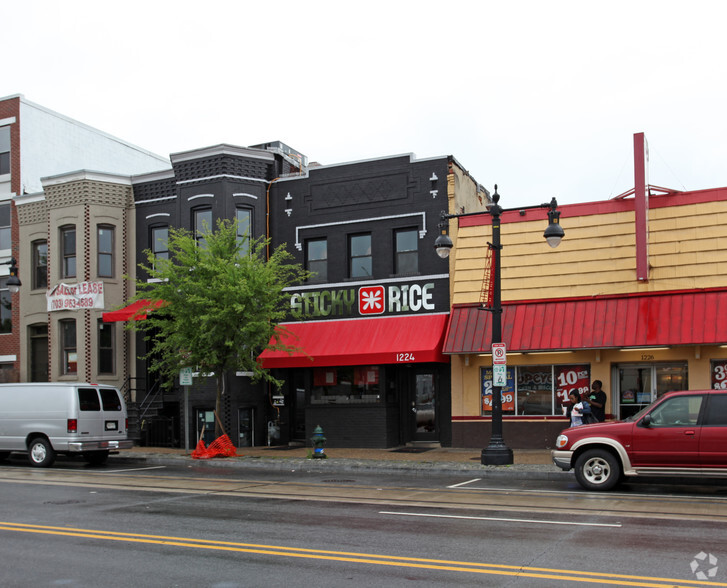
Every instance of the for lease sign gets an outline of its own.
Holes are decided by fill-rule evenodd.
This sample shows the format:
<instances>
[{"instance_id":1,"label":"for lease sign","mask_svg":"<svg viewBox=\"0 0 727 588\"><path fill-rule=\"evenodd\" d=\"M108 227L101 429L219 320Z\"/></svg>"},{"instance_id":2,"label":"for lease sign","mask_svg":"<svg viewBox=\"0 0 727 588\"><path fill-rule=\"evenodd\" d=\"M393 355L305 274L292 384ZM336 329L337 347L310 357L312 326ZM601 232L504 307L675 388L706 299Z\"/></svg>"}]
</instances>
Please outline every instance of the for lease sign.
<instances>
[{"instance_id":1,"label":"for lease sign","mask_svg":"<svg viewBox=\"0 0 727 588\"><path fill-rule=\"evenodd\" d=\"M104 295L103 282L83 282L76 284L68 284L60 283L51 289L46 293L47 305L47 311L99 309L104 309Z\"/></svg>"}]
</instances>

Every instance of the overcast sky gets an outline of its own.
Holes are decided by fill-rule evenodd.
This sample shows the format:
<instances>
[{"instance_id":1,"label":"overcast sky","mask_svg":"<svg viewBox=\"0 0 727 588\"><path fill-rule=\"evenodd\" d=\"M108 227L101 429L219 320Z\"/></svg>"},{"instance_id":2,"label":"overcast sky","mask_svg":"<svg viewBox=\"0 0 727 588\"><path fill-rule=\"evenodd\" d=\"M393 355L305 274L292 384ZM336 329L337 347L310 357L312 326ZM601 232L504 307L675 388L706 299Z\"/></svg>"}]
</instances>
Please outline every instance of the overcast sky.
<instances>
[{"instance_id":1,"label":"overcast sky","mask_svg":"<svg viewBox=\"0 0 727 588\"><path fill-rule=\"evenodd\" d=\"M721 1L489 1L370 0L364 3L317 1L85 1L31 0L3 4L1 97L15 94L161 155L225 142L245 146L279 139L324 165L413 152L419 159L451 154L488 190L497 182L504 208L541 203L555 196L563 203L607 200L633 187L633 133L645 131L650 149L649 183L686 191L727 186L727 39L727 2Z\"/></svg>"}]
</instances>

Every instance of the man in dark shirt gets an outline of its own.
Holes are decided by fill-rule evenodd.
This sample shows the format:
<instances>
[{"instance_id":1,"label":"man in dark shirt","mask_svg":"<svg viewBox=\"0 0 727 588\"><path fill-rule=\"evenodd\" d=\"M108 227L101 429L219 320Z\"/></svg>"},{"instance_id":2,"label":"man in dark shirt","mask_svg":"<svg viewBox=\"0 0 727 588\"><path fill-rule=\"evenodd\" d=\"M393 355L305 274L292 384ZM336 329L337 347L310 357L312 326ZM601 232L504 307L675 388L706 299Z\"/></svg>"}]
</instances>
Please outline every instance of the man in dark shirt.
<instances>
[{"instance_id":1,"label":"man in dark shirt","mask_svg":"<svg viewBox=\"0 0 727 588\"><path fill-rule=\"evenodd\" d=\"M588 398L588 401L591 406L592 414L599 423L605 421L605 408L607 401L607 395L602 389L602 382L599 380L594 380L592 384L592 390Z\"/></svg>"}]
</instances>

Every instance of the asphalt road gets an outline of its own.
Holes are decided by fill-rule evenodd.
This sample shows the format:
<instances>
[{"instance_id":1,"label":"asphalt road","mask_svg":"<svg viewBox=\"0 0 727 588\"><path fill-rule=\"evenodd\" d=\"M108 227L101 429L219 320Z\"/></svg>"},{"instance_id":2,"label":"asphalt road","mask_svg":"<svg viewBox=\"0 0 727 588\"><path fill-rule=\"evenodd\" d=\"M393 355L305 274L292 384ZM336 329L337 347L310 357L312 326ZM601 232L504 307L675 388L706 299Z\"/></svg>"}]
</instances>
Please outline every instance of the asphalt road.
<instances>
[{"instance_id":1,"label":"asphalt road","mask_svg":"<svg viewBox=\"0 0 727 588\"><path fill-rule=\"evenodd\" d=\"M336 474L287 471L243 470L190 465L150 466L127 464L93 469L80 462L59 462L56 468L41 471L16 461L0 466L0 559L0 580L3 586L325 586L523 586L686 586L727 584L727 486L629 484L613 494L587 493L566 479L549 482L486 480L464 475L411 475L381 472Z\"/></svg>"}]
</instances>

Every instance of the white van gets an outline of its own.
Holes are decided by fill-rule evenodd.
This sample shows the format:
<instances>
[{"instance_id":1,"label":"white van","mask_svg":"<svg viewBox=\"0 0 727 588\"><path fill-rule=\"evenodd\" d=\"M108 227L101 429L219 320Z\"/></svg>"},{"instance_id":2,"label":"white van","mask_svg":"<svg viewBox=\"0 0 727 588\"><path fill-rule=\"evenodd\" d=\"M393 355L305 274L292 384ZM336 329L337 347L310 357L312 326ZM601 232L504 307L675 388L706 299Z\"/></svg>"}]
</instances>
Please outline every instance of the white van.
<instances>
[{"instance_id":1,"label":"white van","mask_svg":"<svg viewBox=\"0 0 727 588\"><path fill-rule=\"evenodd\" d=\"M111 386L82 383L21 383L17 384L0 384L0 460L7 459L11 452L27 453L31 465L38 467L50 467L58 454L79 454L91 464L98 465L105 463L111 450L131 448L134 441L127 439L128 418L124 401L118 390Z\"/></svg>"}]
</instances>

